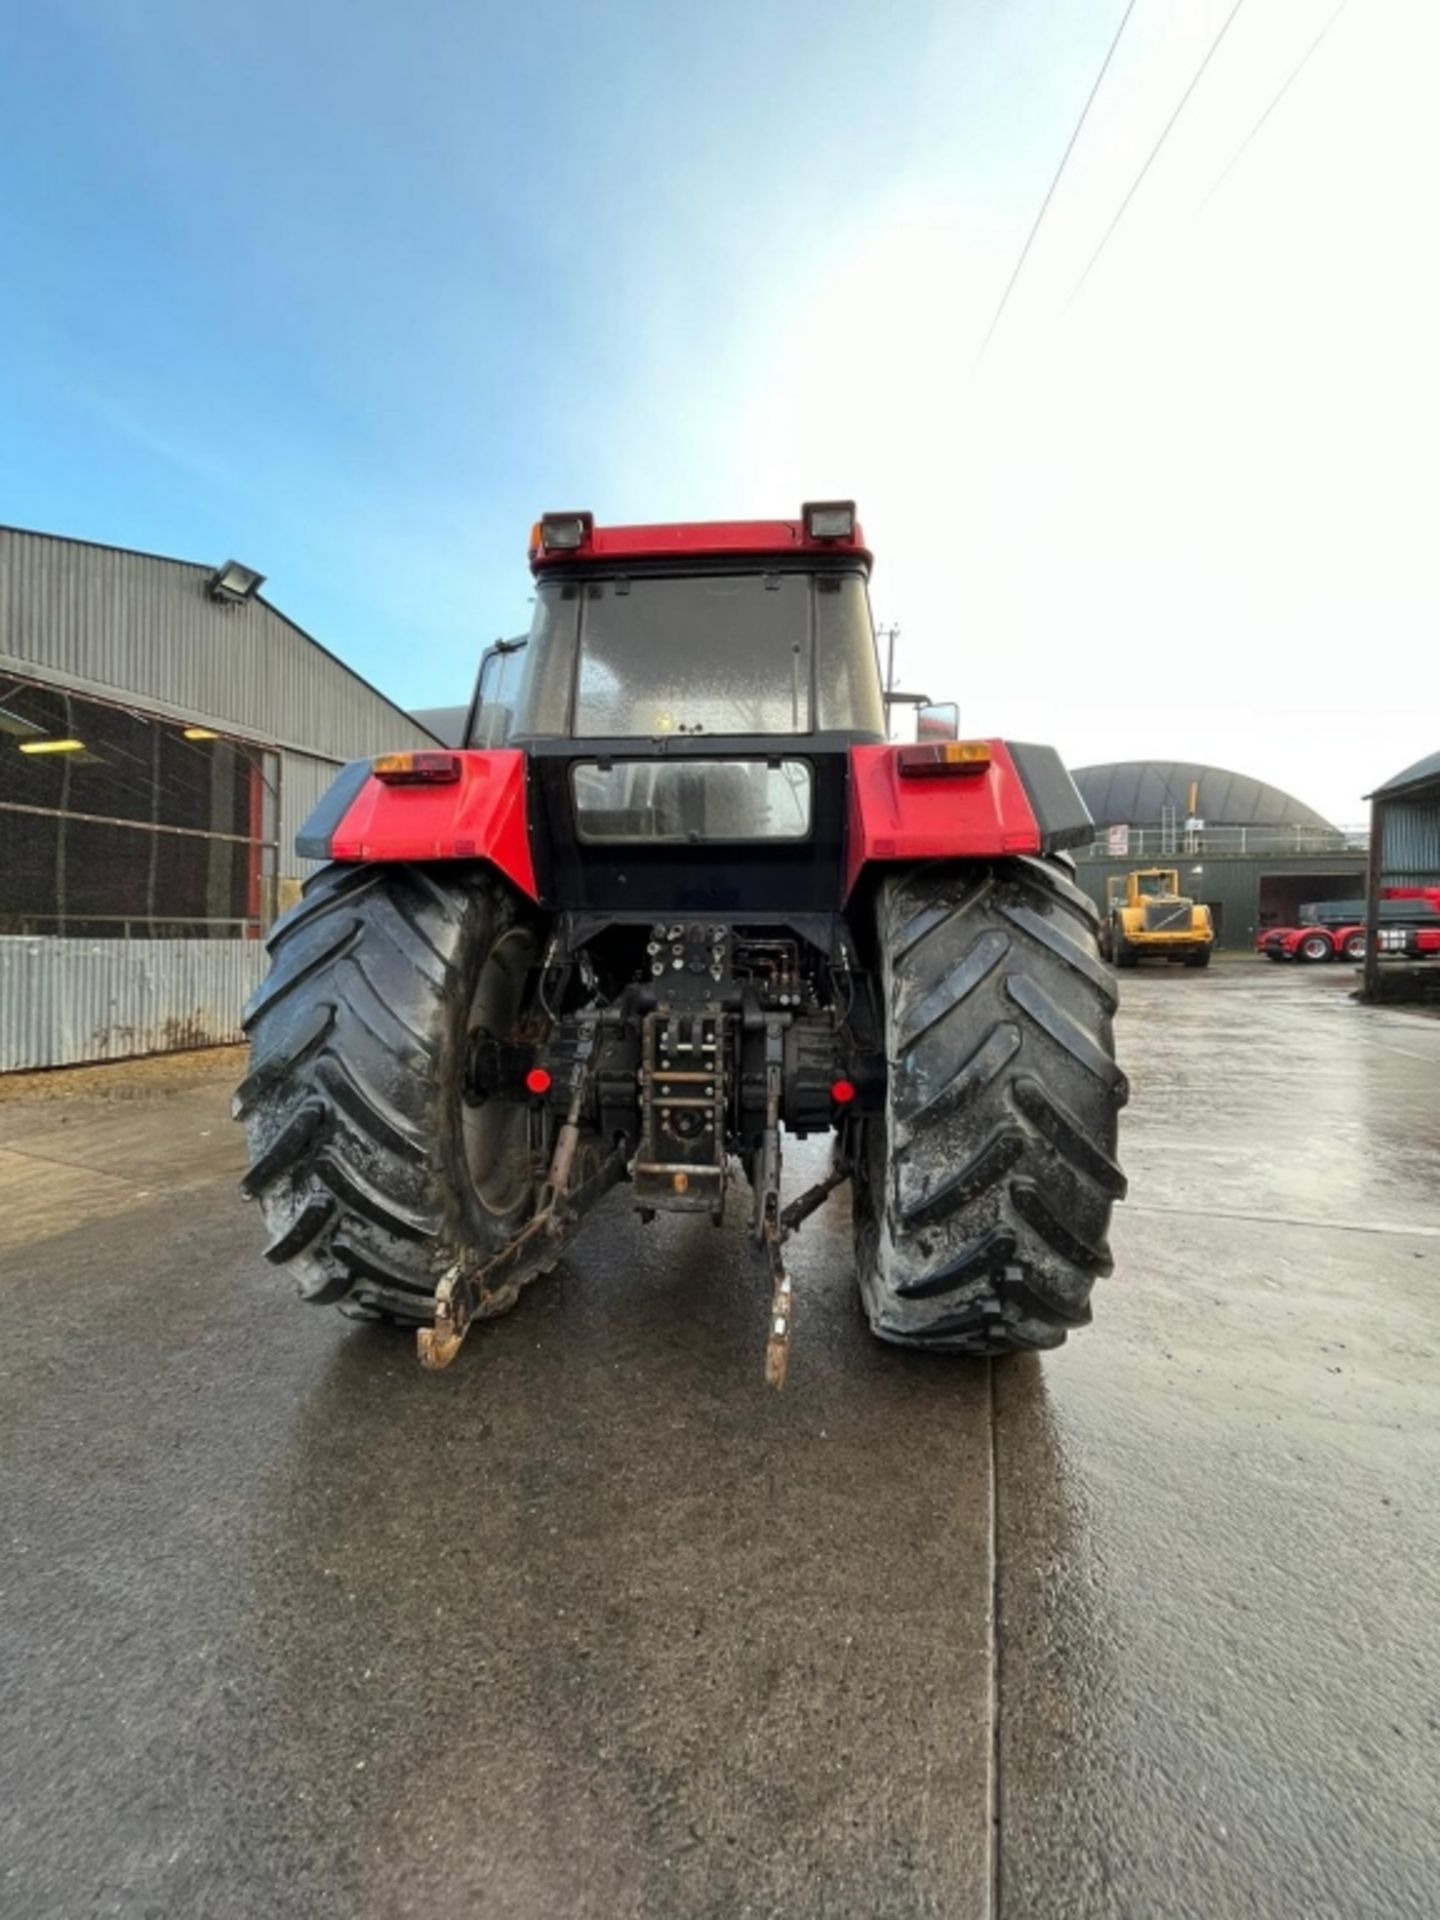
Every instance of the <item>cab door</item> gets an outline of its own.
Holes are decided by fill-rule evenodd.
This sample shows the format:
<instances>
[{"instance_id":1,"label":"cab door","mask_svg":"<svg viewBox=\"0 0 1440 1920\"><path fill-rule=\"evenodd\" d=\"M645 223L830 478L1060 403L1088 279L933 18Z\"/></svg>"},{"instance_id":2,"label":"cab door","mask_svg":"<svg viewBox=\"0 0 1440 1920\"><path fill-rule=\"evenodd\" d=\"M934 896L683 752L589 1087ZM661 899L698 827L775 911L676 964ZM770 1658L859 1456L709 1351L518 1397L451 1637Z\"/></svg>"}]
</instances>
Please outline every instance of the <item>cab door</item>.
<instances>
[{"instance_id":1,"label":"cab door","mask_svg":"<svg viewBox=\"0 0 1440 1920\"><path fill-rule=\"evenodd\" d=\"M465 746L491 748L504 746L512 733L528 640L521 639L496 641L483 655L468 716L465 739Z\"/></svg>"}]
</instances>

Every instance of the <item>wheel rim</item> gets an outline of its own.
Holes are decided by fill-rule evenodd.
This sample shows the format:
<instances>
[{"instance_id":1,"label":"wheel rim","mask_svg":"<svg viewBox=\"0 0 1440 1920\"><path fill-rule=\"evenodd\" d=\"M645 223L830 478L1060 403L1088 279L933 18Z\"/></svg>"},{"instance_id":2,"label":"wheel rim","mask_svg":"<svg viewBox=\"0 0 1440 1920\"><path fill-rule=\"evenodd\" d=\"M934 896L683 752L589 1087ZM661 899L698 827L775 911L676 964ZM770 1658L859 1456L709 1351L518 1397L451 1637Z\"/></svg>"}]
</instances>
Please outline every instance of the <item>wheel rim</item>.
<instances>
[{"instance_id":1,"label":"wheel rim","mask_svg":"<svg viewBox=\"0 0 1440 1920\"><path fill-rule=\"evenodd\" d=\"M513 1213L527 1196L531 1182L527 1104L519 1098L494 1093L477 1105L463 1103L461 1110L466 1162L474 1195L485 1210L498 1218ZM470 1004L467 1033L481 1027L497 1038L513 1040L519 1022L526 979L533 955L533 943L527 930L513 927L496 941L482 966Z\"/></svg>"}]
</instances>

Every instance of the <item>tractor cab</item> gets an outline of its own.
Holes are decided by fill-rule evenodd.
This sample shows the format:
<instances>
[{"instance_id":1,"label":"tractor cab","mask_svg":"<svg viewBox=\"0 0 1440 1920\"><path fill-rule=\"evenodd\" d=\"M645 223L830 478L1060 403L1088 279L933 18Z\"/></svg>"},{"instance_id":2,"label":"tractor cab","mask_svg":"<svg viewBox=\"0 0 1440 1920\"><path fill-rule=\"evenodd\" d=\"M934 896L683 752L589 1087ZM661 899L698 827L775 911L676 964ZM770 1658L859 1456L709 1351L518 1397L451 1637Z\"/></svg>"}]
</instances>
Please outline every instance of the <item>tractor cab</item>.
<instances>
[{"instance_id":1,"label":"tractor cab","mask_svg":"<svg viewBox=\"0 0 1440 1920\"><path fill-rule=\"evenodd\" d=\"M732 912L743 903L735 885L736 856L748 862L748 911L835 914L844 898L847 796L852 748L884 745L888 720L868 593L871 560L852 502L808 504L797 521L715 523L681 527L597 527L589 513L549 513L534 526L529 546L536 605L528 635L490 648L480 666L465 745L520 748L527 756L544 890L562 909L617 914ZM918 738L954 739L956 711L921 705Z\"/></svg>"},{"instance_id":2,"label":"tractor cab","mask_svg":"<svg viewBox=\"0 0 1440 1920\"><path fill-rule=\"evenodd\" d=\"M1189 905L1188 899L1180 894L1178 869L1157 869L1135 870L1127 874L1110 876L1107 882L1107 903L1112 907L1119 904L1142 908L1146 902L1163 902Z\"/></svg>"},{"instance_id":3,"label":"tractor cab","mask_svg":"<svg viewBox=\"0 0 1440 1920\"><path fill-rule=\"evenodd\" d=\"M531 532L530 559L537 592L530 631L522 640L501 642L486 654L471 710L469 744L493 746L574 740L623 742L626 754L722 738L774 737L879 742L886 738L885 710L867 590L871 562L851 504L806 507L801 521L597 529L590 514L546 515Z\"/></svg>"}]
</instances>

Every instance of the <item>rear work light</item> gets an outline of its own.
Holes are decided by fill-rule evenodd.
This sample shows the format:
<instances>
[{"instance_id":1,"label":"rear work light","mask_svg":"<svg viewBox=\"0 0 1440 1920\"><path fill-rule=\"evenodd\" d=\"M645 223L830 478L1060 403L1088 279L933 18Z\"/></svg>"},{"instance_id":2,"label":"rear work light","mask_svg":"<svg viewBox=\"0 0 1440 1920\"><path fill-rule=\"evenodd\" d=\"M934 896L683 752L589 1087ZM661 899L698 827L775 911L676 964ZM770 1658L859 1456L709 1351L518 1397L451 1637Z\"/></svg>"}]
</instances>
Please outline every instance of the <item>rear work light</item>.
<instances>
[{"instance_id":1,"label":"rear work light","mask_svg":"<svg viewBox=\"0 0 1440 1920\"><path fill-rule=\"evenodd\" d=\"M458 781L461 776L461 759L457 753L420 751L379 756L372 761L372 771L376 778L387 784L442 784Z\"/></svg>"},{"instance_id":2,"label":"rear work light","mask_svg":"<svg viewBox=\"0 0 1440 1920\"><path fill-rule=\"evenodd\" d=\"M802 509L804 529L807 539L820 542L854 540L856 531L856 511L855 502L807 503Z\"/></svg>"},{"instance_id":3,"label":"rear work light","mask_svg":"<svg viewBox=\"0 0 1440 1920\"><path fill-rule=\"evenodd\" d=\"M898 771L901 776L911 778L953 776L971 776L983 774L991 767L991 749L987 741L950 741L941 743L900 747L897 754Z\"/></svg>"},{"instance_id":4,"label":"rear work light","mask_svg":"<svg viewBox=\"0 0 1440 1920\"><path fill-rule=\"evenodd\" d=\"M541 552L550 553L580 551L589 544L593 530L593 513L550 513L543 515L532 531L530 551L532 557Z\"/></svg>"}]
</instances>

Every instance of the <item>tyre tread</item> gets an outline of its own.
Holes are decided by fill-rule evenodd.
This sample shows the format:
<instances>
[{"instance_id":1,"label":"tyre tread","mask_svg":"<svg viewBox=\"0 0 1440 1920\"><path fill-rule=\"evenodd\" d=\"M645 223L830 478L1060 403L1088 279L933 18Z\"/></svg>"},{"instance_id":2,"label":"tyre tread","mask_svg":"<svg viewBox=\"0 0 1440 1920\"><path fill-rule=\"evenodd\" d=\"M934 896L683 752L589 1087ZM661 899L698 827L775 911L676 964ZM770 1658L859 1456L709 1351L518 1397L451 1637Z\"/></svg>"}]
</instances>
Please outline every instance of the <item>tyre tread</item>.
<instances>
[{"instance_id":1,"label":"tyre tread","mask_svg":"<svg viewBox=\"0 0 1440 1920\"><path fill-rule=\"evenodd\" d=\"M889 1121L863 1138L856 1184L856 1235L863 1296L873 1331L888 1341L978 1355L1053 1348L1089 1319L1092 1282L1110 1269L1108 1215L1126 1185L1115 1155L1116 1122L1129 1086L1114 1056L1111 1025L1118 998L1114 977L1098 956L1099 913L1066 870L1049 860L1025 858L982 866L922 868L888 877L877 899L891 1056Z\"/></svg>"},{"instance_id":2,"label":"tyre tread","mask_svg":"<svg viewBox=\"0 0 1440 1920\"><path fill-rule=\"evenodd\" d=\"M313 875L300 902L271 930L271 971L245 1011L252 1063L231 1104L248 1129L251 1163L241 1188L261 1205L269 1231L266 1260L290 1269L305 1300L338 1303L355 1317L428 1322L439 1277L453 1257L483 1258L464 1219L437 1120L452 1092L458 1057L453 1016L476 940L496 938L525 911L501 880L478 870L439 874L414 866L331 866Z\"/></svg>"}]
</instances>

